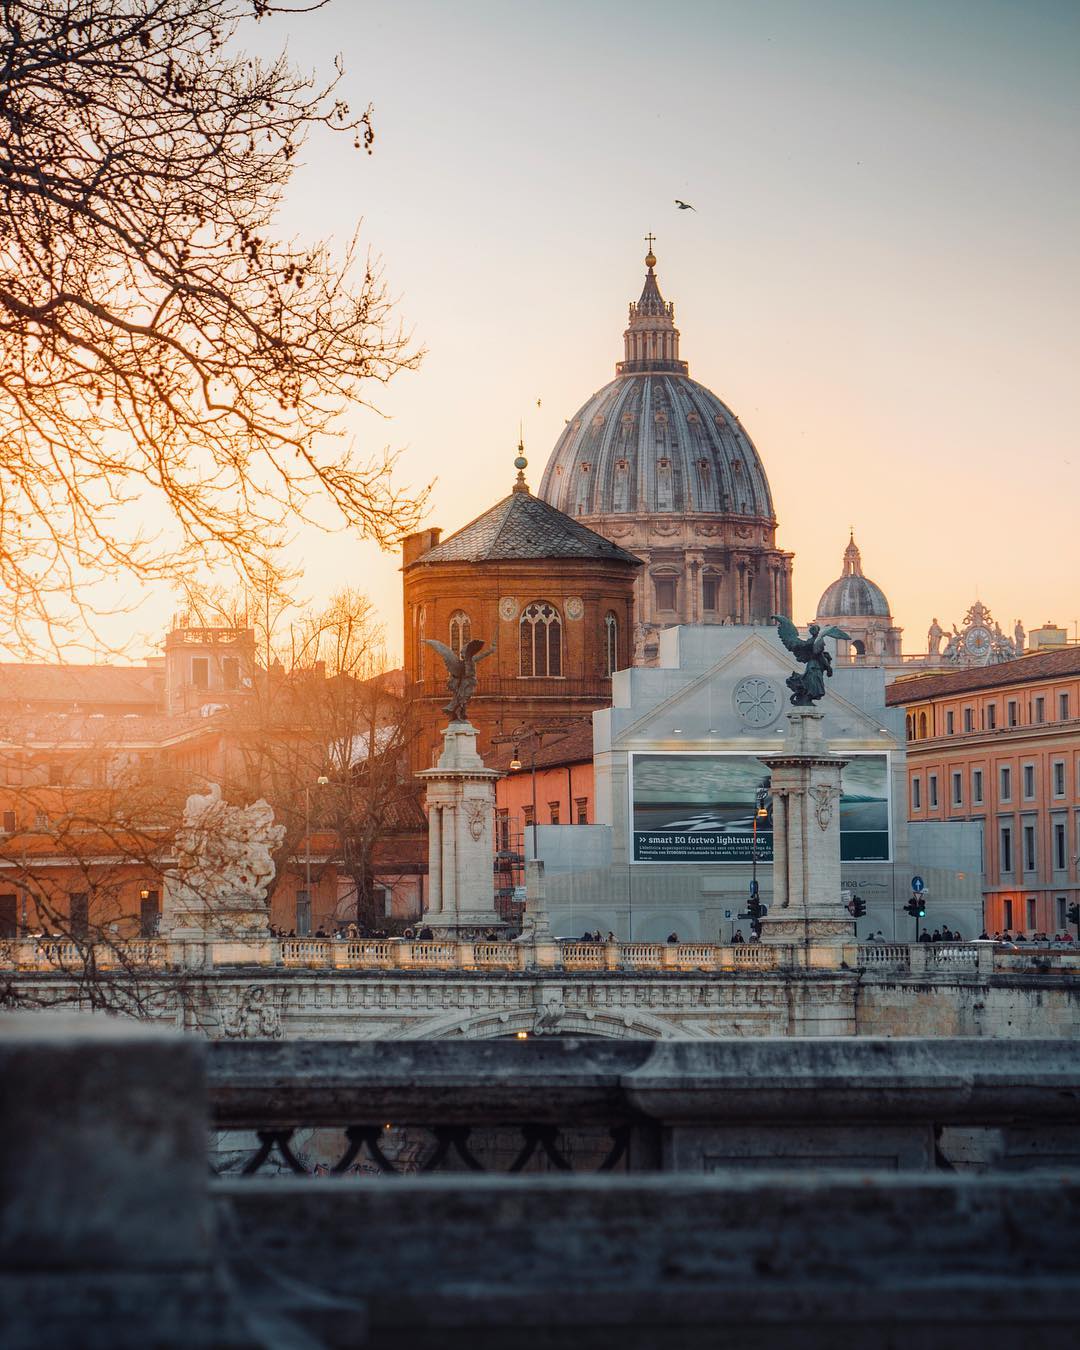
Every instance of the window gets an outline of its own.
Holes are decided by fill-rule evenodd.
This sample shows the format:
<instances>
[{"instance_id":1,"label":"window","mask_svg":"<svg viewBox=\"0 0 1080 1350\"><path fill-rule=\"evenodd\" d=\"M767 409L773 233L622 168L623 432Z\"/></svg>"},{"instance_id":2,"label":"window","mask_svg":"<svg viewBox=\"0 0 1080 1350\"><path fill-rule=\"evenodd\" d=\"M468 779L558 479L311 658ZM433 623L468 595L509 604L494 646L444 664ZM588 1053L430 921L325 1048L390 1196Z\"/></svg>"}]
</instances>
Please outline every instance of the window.
<instances>
[{"instance_id":1,"label":"window","mask_svg":"<svg viewBox=\"0 0 1080 1350\"><path fill-rule=\"evenodd\" d=\"M953 710L946 711L946 734L953 735L955 728L955 716Z\"/></svg>"},{"instance_id":2,"label":"window","mask_svg":"<svg viewBox=\"0 0 1080 1350\"><path fill-rule=\"evenodd\" d=\"M576 824L583 825L588 823L588 798L576 798L574 802Z\"/></svg>"},{"instance_id":3,"label":"window","mask_svg":"<svg viewBox=\"0 0 1080 1350\"><path fill-rule=\"evenodd\" d=\"M913 739L913 720L911 715L907 713L906 720L906 739L909 741Z\"/></svg>"},{"instance_id":4,"label":"window","mask_svg":"<svg viewBox=\"0 0 1080 1350\"><path fill-rule=\"evenodd\" d=\"M1023 796L1025 800L1033 800L1035 796L1035 767L1031 763L1023 765Z\"/></svg>"},{"instance_id":5,"label":"window","mask_svg":"<svg viewBox=\"0 0 1080 1350\"><path fill-rule=\"evenodd\" d=\"M1023 839L1024 869L1028 872L1035 872L1037 863L1036 852L1036 842L1035 825L1026 823L1023 827Z\"/></svg>"},{"instance_id":6,"label":"window","mask_svg":"<svg viewBox=\"0 0 1080 1350\"><path fill-rule=\"evenodd\" d=\"M1012 830L1010 825L1003 825L1000 830L1000 872L1005 873L1011 873L1013 869L1012 862ZM1010 922L1007 926L1012 926Z\"/></svg>"},{"instance_id":7,"label":"window","mask_svg":"<svg viewBox=\"0 0 1080 1350\"><path fill-rule=\"evenodd\" d=\"M920 712L918 721L919 733L919 738L925 739L927 735L927 729L928 725L927 720L927 716L925 712Z\"/></svg>"},{"instance_id":8,"label":"window","mask_svg":"<svg viewBox=\"0 0 1080 1350\"><path fill-rule=\"evenodd\" d=\"M528 677L559 677L562 673L561 619L558 610L547 601L534 601L523 610L519 625L520 675Z\"/></svg>"},{"instance_id":9,"label":"window","mask_svg":"<svg viewBox=\"0 0 1080 1350\"><path fill-rule=\"evenodd\" d=\"M1011 800L1011 769L1007 766L1002 766L999 771L999 797L1001 801L1007 801Z\"/></svg>"},{"instance_id":10,"label":"window","mask_svg":"<svg viewBox=\"0 0 1080 1350\"><path fill-rule=\"evenodd\" d=\"M89 924L88 903L89 897L87 892L79 892L70 894L69 905L69 924L71 937L77 940L85 940L88 934Z\"/></svg>"},{"instance_id":11,"label":"window","mask_svg":"<svg viewBox=\"0 0 1080 1350\"><path fill-rule=\"evenodd\" d=\"M60 763L55 762L48 764L48 784L54 786L60 786L64 784L65 780L64 766Z\"/></svg>"},{"instance_id":12,"label":"window","mask_svg":"<svg viewBox=\"0 0 1080 1350\"><path fill-rule=\"evenodd\" d=\"M158 932L160 915L159 894L158 890L143 890L140 895L140 924L139 929L140 937L147 938L154 938Z\"/></svg>"},{"instance_id":13,"label":"window","mask_svg":"<svg viewBox=\"0 0 1080 1350\"><path fill-rule=\"evenodd\" d=\"M1003 922L1006 933L1013 928L1013 909L1011 896L1003 898Z\"/></svg>"},{"instance_id":14,"label":"window","mask_svg":"<svg viewBox=\"0 0 1080 1350\"><path fill-rule=\"evenodd\" d=\"M935 808L939 805L938 798L938 780L936 774L928 774L928 804L931 809Z\"/></svg>"},{"instance_id":15,"label":"window","mask_svg":"<svg viewBox=\"0 0 1080 1350\"><path fill-rule=\"evenodd\" d=\"M557 826L560 822L560 803L557 801L548 802L549 816L549 823Z\"/></svg>"},{"instance_id":16,"label":"window","mask_svg":"<svg viewBox=\"0 0 1080 1350\"><path fill-rule=\"evenodd\" d=\"M449 622L449 645L455 653L460 654L471 639L471 622L469 616L462 611L458 610L451 615Z\"/></svg>"},{"instance_id":17,"label":"window","mask_svg":"<svg viewBox=\"0 0 1080 1350\"><path fill-rule=\"evenodd\" d=\"M609 612L605 615L604 626L605 660L605 672L609 677L619 668L618 653L618 621L614 612Z\"/></svg>"},{"instance_id":18,"label":"window","mask_svg":"<svg viewBox=\"0 0 1080 1350\"><path fill-rule=\"evenodd\" d=\"M1029 895L1026 899L1026 905L1027 927L1029 931L1034 932L1037 927L1037 906L1036 897Z\"/></svg>"},{"instance_id":19,"label":"window","mask_svg":"<svg viewBox=\"0 0 1080 1350\"><path fill-rule=\"evenodd\" d=\"M952 806L960 806L963 804L963 775L961 771L953 771L951 776L952 782Z\"/></svg>"},{"instance_id":20,"label":"window","mask_svg":"<svg viewBox=\"0 0 1080 1350\"><path fill-rule=\"evenodd\" d=\"M11 940L17 938L18 932L17 894L13 893L0 894L0 940Z\"/></svg>"},{"instance_id":21,"label":"window","mask_svg":"<svg viewBox=\"0 0 1080 1350\"><path fill-rule=\"evenodd\" d=\"M191 657L191 683L194 688L204 690L209 689L209 657Z\"/></svg>"},{"instance_id":22,"label":"window","mask_svg":"<svg viewBox=\"0 0 1080 1350\"><path fill-rule=\"evenodd\" d=\"M11 834L16 832L17 828L17 819L15 811L5 810L2 815L3 831L6 834Z\"/></svg>"},{"instance_id":23,"label":"window","mask_svg":"<svg viewBox=\"0 0 1080 1350\"><path fill-rule=\"evenodd\" d=\"M1068 692L1062 692L1058 694L1058 714L1059 720L1068 720L1070 716L1070 697Z\"/></svg>"},{"instance_id":24,"label":"window","mask_svg":"<svg viewBox=\"0 0 1080 1350\"><path fill-rule=\"evenodd\" d=\"M534 822L534 817L532 805L527 805L523 807L523 818L525 826L531 826Z\"/></svg>"},{"instance_id":25,"label":"window","mask_svg":"<svg viewBox=\"0 0 1080 1350\"><path fill-rule=\"evenodd\" d=\"M1034 703L1034 722L1042 725L1045 721L1045 697L1040 696L1035 698Z\"/></svg>"},{"instance_id":26,"label":"window","mask_svg":"<svg viewBox=\"0 0 1080 1350\"><path fill-rule=\"evenodd\" d=\"M1056 899L1057 916L1056 927L1061 930L1067 929L1067 897L1059 895Z\"/></svg>"},{"instance_id":27,"label":"window","mask_svg":"<svg viewBox=\"0 0 1080 1350\"><path fill-rule=\"evenodd\" d=\"M416 659L417 679L424 680L426 671L426 655L427 649L425 644L426 634L426 607L422 605L417 609L416 628Z\"/></svg>"},{"instance_id":28,"label":"window","mask_svg":"<svg viewBox=\"0 0 1080 1350\"><path fill-rule=\"evenodd\" d=\"M238 657L227 656L222 658L222 668L223 686L225 690L232 691L238 690L240 686L240 664Z\"/></svg>"},{"instance_id":29,"label":"window","mask_svg":"<svg viewBox=\"0 0 1080 1350\"><path fill-rule=\"evenodd\" d=\"M1063 797L1065 794L1065 765L1064 761L1054 761L1052 768L1053 792L1054 797Z\"/></svg>"},{"instance_id":30,"label":"window","mask_svg":"<svg viewBox=\"0 0 1080 1350\"><path fill-rule=\"evenodd\" d=\"M497 852L510 852L510 825L508 808L497 808L495 815L495 835Z\"/></svg>"},{"instance_id":31,"label":"window","mask_svg":"<svg viewBox=\"0 0 1080 1350\"><path fill-rule=\"evenodd\" d=\"M297 937L310 937L312 920L310 896L308 890L298 890L296 894L296 914L295 933Z\"/></svg>"},{"instance_id":32,"label":"window","mask_svg":"<svg viewBox=\"0 0 1080 1350\"><path fill-rule=\"evenodd\" d=\"M392 892L389 888L380 886L373 887L375 904L377 908L381 908L384 917L392 917L393 913L392 902Z\"/></svg>"},{"instance_id":33,"label":"window","mask_svg":"<svg viewBox=\"0 0 1080 1350\"><path fill-rule=\"evenodd\" d=\"M997 725L996 718L996 704L991 704L986 707L985 713L986 723L986 728L990 730L995 730Z\"/></svg>"},{"instance_id":34,"label":"window","mask_svg":"<svg viewBox=\"0 0 1080 1350\"><path fill-rule=\"evenodd\" d=\"M50 825L49 814L42 812L36 812L34 818L34 829L38 831L48 831Z\"/></svg>"},{"instance_id":35,"label":"window","mask_svg":"<svg viewBox=\"0 0 1080 1350\"><path fill-rule=\"evenodd\" d=\"M921 809L922 802L921 781L919 778L913 778L911 786L912 798L912 807L913 811L917 811Z\"/></svg>"},{"instance_id":36,"label":"window","mask_svg":"<svg viewBox=\"0 0 1080 1350\"><path fill-rule=\"evenodd\" d=\"M1056 821L1053 826L1054 842L1054 865L1056 870L1061 871L1067 870L1067 855L1066 829L1064 821Z\"/></svg>"},{"instance_id":37,"label":"window","mask_svg":"<svg viewBox=\"0 0 1080 1350\"><path fill-rule=\"evenodd\" d=\"M973 708L969 706L963 709L963 722L965 734L973 731L974 727L973 715Z\"/></svg>"},{"instance_id":38,"label":"window","mask_svg":"<svg viewBox=\"0 0 1080 1350\"><path fill-rule=\"evenodd\" d=\"M719 608L720 583L721 577L714 573L704 573L702 584L702 602L704 611L714 612Z\"/></svg>"},{"instance_id":39,"label":"window","mask_svg":"<svg viewBox=\"0 0 1080 1350\"><path fill-rule=\"evenodd\" d=\"M1017 700L1009 699L1007 705L1007 723L1009 727L1015 727L1019 725L1018 706Z\"/></svg>"},{"instance_id":40,"label":"window","mask_svg":"<svg viewBox=\"0 0 1080 1350\"><path fill-rule=\"evenodd\" d=\"M678 578L674 576L655 576L654 584L656 608L661 611L674 611L677 607L677 594Z\"/></svg>"},{"instance_id":41,"label":"window","mask_svg":"<svg viewBox=\"0 0 1080 1350\"><path fill-rule=\"evenodd\" d=\"M983 796L983 771L980 769L973 769L972 774L972 800L973 804L982 804L984 799Z\"/></svg>"}]
</instances>

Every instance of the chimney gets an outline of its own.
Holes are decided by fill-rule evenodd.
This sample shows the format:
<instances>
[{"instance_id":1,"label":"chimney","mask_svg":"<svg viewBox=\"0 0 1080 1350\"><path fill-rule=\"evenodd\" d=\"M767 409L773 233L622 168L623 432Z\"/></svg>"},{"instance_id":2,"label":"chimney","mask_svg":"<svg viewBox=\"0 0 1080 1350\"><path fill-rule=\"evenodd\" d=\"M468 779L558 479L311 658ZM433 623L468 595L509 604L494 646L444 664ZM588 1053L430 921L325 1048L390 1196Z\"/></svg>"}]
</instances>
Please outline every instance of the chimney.
<instances>
[{"instance_id":1,"label":"chimney","mask_svg":"<svg viewBox=\"0 0 1080 1350\"><path fill-rule=\"evenodd\" d=\"M442 531L440 527L433 527L408 535L402 542L402 550L403 568L406 568L439 543Z\"/></svg>"}]
</instances>

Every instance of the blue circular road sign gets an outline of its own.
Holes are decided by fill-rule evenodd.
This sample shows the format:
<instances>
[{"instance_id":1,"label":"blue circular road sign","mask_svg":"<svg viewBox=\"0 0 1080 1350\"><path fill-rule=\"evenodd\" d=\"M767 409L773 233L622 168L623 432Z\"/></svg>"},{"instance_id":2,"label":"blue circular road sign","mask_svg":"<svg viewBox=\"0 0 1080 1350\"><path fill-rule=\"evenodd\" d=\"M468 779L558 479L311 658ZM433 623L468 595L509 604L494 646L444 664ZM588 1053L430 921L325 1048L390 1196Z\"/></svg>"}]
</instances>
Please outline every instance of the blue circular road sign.
<instances>
[{"instance_id":1,"label":"blue circular road sign","mask_svg":"<svg viewBox=\"0 0 1080 1350\"><path fill-rule=\"evenodd\" d=\"M912 891L916 894L921 893L925 888L925 884L923 878L917 875L912 877L911 884Z\"/></svg>"}]
</instances>

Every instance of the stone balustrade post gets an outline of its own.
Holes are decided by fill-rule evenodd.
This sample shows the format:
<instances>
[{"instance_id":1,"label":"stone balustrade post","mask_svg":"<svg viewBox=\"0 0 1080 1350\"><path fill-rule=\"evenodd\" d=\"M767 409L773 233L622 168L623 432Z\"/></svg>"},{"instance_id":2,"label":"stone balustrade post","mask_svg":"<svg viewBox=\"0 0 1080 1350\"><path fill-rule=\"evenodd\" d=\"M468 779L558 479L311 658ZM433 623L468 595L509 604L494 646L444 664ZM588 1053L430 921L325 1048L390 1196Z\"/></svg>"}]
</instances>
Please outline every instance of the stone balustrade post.
<instances>
[{"instance_id":1,"label":"stone balustrade post","mask_svg":"<svg viewBox=\"0 0 1080 1350\"><path fill-rule=\"evenodd\" d=\"M456 944L455 960L454 965L456 969L469 969L476 967L475 942L467 940L459 940Z\"/></svg>"},{"instance_id":2,"label":"stone balustrade post","mask_svg":"<svg viewBox=\"0 0 1080 1350\"><path fill-rule=\"evenodd\" d=\"M213 1224L208 1187L206 1049L205 1041L148 1024L87 1014L20 1013L0 1015L0 1132L7 1144L0 1156L0 1188L6 1204L0 1235L0 1342L8 1346L208 1346L239 1344L212 1267Z\"/></svg>"},{"instance_id":3,"label":"stone balustrade post","mask_svg":"<svg viewBox=\"0 0 1080 1350\"><path fill-rule=\"evenodd\" d=\"M925 974L927 967L927 952L928 944L916 942L909 946L909 969L912 974Z\"/></svg>"},{"instance_id":4,"label":"stone balustrade post","mask_svg":"<svg viewBox=\"0 0 1080 1350\"><path fill-rule=\"evenodd\" d=\"M618 970L623 966L621 944L617 941L610 941L605 944L605 968L608 970Z\"/></svg>"},{"instance_id":5,"label":"stone balustrade post","mask_svg":"<svg viewBox=\"0 0 1080 1350\"><path fill-rule=\"evenodd\" d=\"M415 958L414 943L404 942L393 944L394 950L393 963L395 967L404 968L413 968L417 963Z\"/></svg>"},{"instance_id":6,"label":"stone balustrade post","mask_svg":"<svg viewBox=\"0 0 1080 1350\"><path fill-rule=\"evenodd\" d=\"M534 948L535 956L535 965L541 969L553 969L559 967L562 962L561 950L558 943L551 941L537 941Z\"/></svg>"},{"instance_id":7,"label":"stone balustrade post","mask_svg":"<svg viewBox=\"0 0 1080 1350\"><path fill-rule=\"evenodd\" d=\"M661 969L666 970L675 970L679 969L677 957L677 946L673 943L667 943L663 945L661 952Z\"/></svg>"},{"instance_id":8,"label":"stone balustrade post","mask_svg":"<svg viewBox=\"0 0 1080 1350\"><path fill-rule=\"evenodd\" d=\"M986 942L980 942L977 946L977 970L979 975L985 978L991 976L994 972L994 961L995 955L992 943Z\"/></svg>"}]
</instances>

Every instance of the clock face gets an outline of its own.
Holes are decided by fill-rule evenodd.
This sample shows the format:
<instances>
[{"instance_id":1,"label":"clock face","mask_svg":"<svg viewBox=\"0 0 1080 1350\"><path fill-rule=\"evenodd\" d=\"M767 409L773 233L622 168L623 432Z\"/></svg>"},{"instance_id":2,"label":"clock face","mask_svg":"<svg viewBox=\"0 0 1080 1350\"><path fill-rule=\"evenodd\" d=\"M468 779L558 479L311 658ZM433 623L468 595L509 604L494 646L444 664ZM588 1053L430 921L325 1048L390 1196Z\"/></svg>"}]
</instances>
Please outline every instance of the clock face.
<instances>
[{"instance_id":1,"label":"clock face","mask_svg":"<svg viewBox=\"0 0 1080 1350\"><path fill-rule=\"evenodd\" d=\"M976 657L986 656L989 651L991 644L991 633L987 628L981 625L975 625L968 629L965 635L964 642L965 648L969 655Z\"/></svg>"}]
</instances>

